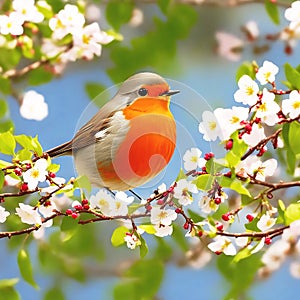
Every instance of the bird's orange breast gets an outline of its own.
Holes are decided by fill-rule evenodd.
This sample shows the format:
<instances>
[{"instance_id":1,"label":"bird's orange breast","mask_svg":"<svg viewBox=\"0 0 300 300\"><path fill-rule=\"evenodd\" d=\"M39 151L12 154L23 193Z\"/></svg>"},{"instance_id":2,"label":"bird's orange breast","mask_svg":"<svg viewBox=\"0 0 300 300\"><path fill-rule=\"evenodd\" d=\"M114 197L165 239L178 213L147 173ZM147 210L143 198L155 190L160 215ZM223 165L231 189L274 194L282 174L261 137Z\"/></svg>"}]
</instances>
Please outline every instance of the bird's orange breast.
<instances>
[{"instance_id":1,"label":"bird's orange breast","mask_svg":"<svg viewBox=\"0 0 300 300\"><path fill-rule=\"evenodd\" d=\"M176 144L176 125L172 114L169 109L169 99L165 97L159 100L155 98L141 98L123 110L124 116L130 127L127 134L120 144L110 165L105 166L98 164L99 173L104 182L106 182L108 187L114 182L113 186L115 186L127 184L129 189L143 184L148 181L161 172L164 167L168 164L174 152Z\"/></svg>"}]
</instances>

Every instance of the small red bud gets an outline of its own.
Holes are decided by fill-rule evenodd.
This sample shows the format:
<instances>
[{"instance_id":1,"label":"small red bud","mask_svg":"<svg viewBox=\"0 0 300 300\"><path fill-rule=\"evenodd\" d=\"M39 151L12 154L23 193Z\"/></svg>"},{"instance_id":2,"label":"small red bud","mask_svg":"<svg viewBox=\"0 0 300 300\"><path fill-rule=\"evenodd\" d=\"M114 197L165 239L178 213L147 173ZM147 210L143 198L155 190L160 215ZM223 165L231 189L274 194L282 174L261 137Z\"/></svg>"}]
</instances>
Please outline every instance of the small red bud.
<instances>
[{"instance_id":1,"label":"small red bud","mask_svg":"<svg viewBox=\"0 0 300 300\"><path fill-rule=\"evenodd\" d=\"M83 207L83 209L88 210L90 208L89 204L84 204Z\"/></svg>"},{"instance_id":2,"label":"small red bud","mask_svg":"<svg viewBox=\"0 0 300 300\"><path fill-rule=\"evenodd\" d=\"M71 209L67 209L66 212L67 215L72 215L73 211Z\"/></svg>"},{"instance_id":3,"label":"small red bud","mask_svg":"<svg viewBox=\"0 0 300 300\"><path fill-rule=\"evenodd\" d=\"M261 118L256 117L254 121L257 125L258 124L261 122Z\"/></svg>"},{"instance_id":4,"label":"small red bud","mask_svg":"<svg viewBox=\"0 0 300 300\"><path fill-rule=\"evenodd\" d=\"M25 168L28 169L26 170L31 169L31 167L32 167L30 163L26 163L25 166Z\"/></svg>"},{"instance_id":5,"label":"small red bud","mask_svg":"<svg viewBox=\"0 0 300 300\"><path fill-rule=\"evenodd\" d=\"M231 171L229 171L223 175L226 177L231 178L232 174Z\"/></svg>"},{"instance_id":6,"label":"small red bud","mask_svg":"<svg viewBox=\"0 0 300 300\"><path fill-rule=\"evenodd\" d=\"M49 200L45 201L44 205L45 207L50 206L51 206L51 202L52 201Z\"/></svg>"},{"instance_id":7,"label":"small red bud","mask_svg":"<svg viewBox=\"0 0 300 300\"><path fill-rule=\"evenodd\" d=\"M20 188L21 193L22 192L26 192L28 189L28 184L26 183L22 183L21 187Z\"/></svg>"},{"instance_id":8,"label":"small red bud","mask_svg":"<svg viewBox=\"0 0 300 300\"><path fill-rule=\"evenodd\" d=\"M159 205L163 205L164 203L163 199L159 199L159 201L158 199L156 203Z\"/></svg>"},{"instance_id":9,"label":"small red bud","mask_svg":"<svg viewBox=\"0 0 300 300\"><path fill-rule=\"evenodd\" d=\"M79 215L75 212L74 211L71 215L72 218L74 219L78 218Z\"/></svg>"},{"instance_id":10,"label":"small red bud","mask_svg":"<svg viewBox=\"0 0 300 300\"><path fill-rule=\"evenodd\" d=\"M56 176L56 174L52 172L48 172L49 177L51 178L55 178Z\"/></svg>"},{"instance_id":11,"label":"small red bud","mask_svg":"<svg viewBox=\"0 0 300 300\"><path fill-rule=\"evenodd\" d=\"M146 211L151 211L152 207L149 203L148 205L145 206Z\"/></svg>"},{"instance_id":12,"label":"small red bud","mask_svg":"<svg viewBox=\"0 0 300 300\"><path fill-rule=\"evenodd\" d=\"M214 153L210 152L208 154L207 152L204 156L204 159L207 160L209 160L214 157Z\"/></svg>"},{"instance_id":13,"label":"small red bud","mask_svg":"<svg viewBox=\"0 0 300 300\"><path fill-rule=\"evenodd\" d=\"M21 169L17 167L17 168L14 169L14 173L18 176L21 176L22 174L22 170Z\"/></svg>"},{"instance_id":14,"label":"small red bud","mask_svg":"<svg viewBox=\"0 0 300 300\"><path fill-rule=\"evenodd\" d=\"M204 166L201 168L203 172L206 172L206 166Z\"/></svg>"},{"instance_id":15,"label":"small red bud","mask_svg":"<svg viewBox=\"0 0 300 300\"><path fill-rule=\"evenodd\" d=\"M175 212L178 214L182 213L182 209L180 208L176 208Z\"/></svg>"},{"instance_id":16,"label":"small red bud","mask_svg":"<svg viewBox=\"0 0 300 300\"><path fill-rule=\"evenodd\" d=\"M82 205L85 205L89 203L90 202L86 199L83 199L82 201Z\"/></svg>"},{"instance_id":17,"label":"small red bud","mask_svg":"<svg viewBox=\"0 0 300 300\"><path fill-rule=\"evenodd\" d=\"M230 219L230 215L232 215L228 212L222 215L222 219L225 221L229 221Z\"/></svg>"},{"instance_id":18,"label":"small red bud","mask_svg":"<svg viewBox=\"0 0 300 300\"><path fill-rule=\"evenodd\" d=\"M233 140L231 139L227 141L225 145L225 149L227 150L231 150L233 146Z\"/></svg>"},{"instance_id":19,"label":"small red bud","mask_svg":"<svg viewBox=\"0 0 300 300\"><path fill-rule=\"evenodd\" d=\"M216 228L218 231L223 231L224 227L222 223L217 223Z\"/></svg>"},{"instance_id":20,"label":"small red bud","mask_svg":"<svg viewBox=\"0 0 300 300\"><path fill-rule=\"evenodd\" d=\"M254 216L250 214L247 214L246 217L249 222L252 222L254 218Z\"/></svg>"},{"instance_id":21,"label":"small red bud","mask_svg":"<svg viewBox=\"0 0 300 300\"><path fill-rule=\"evenodd\" d=\"M218 197L214 199L215 204L218 205L222 203L220 202L222 202L220 197Z\"/></svg>"},{"instance_id":22,"label":"small red bud","mask_svg":"<svg viewBox=\"0 0 300 300\"><path fill-rule=\"evenodd\" d=\"M252 130L252 128L251 124L247 123L249 124L244 125L246 126L244 127L247 134L250 134Z\"/></svg>"},{"instance_id":23,"label":"small red bud","mask_svg":"<svg viewBox=\"0 0 300 300\"><path fill-rule=\"evenodd\" d=\"M82 210L83 209L82 205L76 205L73 207L77 210Z\"/></svg>"},{"instance_id":24,"label":"small red bud","mask_svg":"<svg viewBox=\"0 0 300 300\"><path fill-rule=\"evenodd\" d=\"M203 236L203 232L204 231L200 230L198 232L198 237L202 237Z\"/></svg>"},{"instance_id":25,"label":"small red bud","mask_svg":"<svg viewBox=\"0 0 300 300\"><path fill-rule=\"evenodd\" d=\"M184 229L187 230L188 230L190 225L189 224L187 221L183 226Z\"/></svg>"},{"instance_id":26,"label":"small red bud","mask_svg":"<svg viewBox=\"0 0 300 300\"><path fill-rule=\"evenodd\" d=\"M215 254L218 255L222 254L222 251L216 251Z\"/></svg>"},{"instance_id":27,"label":"small red bud","mask_svg":"<svg viewBox=\"0 0 300 300\"><path fill-rule=\"evenodd\" d=\"M266 237L265 239L265 243L266 245L270 245L272 243L272 239L270 237Z\"/></svg>"}]
</instances>

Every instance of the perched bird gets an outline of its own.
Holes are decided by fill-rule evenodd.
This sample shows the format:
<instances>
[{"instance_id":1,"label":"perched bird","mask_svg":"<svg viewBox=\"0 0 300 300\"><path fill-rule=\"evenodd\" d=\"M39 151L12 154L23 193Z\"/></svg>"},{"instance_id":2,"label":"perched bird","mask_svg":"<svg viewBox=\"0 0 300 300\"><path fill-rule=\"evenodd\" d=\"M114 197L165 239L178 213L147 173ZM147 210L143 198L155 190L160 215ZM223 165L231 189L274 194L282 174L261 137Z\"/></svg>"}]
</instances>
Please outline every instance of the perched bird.
<instances>
[{"instance_id":1,"label":"perched bird","mask_svg":"<svg viewBox=\"0 0 300 300\"><path fill-rule=\"evenodd\" d=\"M169 108L170 102L170 96L179 92L170 90L169 86L165 80L157 74L145 72L136 74L127 79L120 87L116 95L99 110L96 115L79 130L72 140L52 149L47 152L50 157L65 155L73 155L78 174L87 176L93 185L107 188L111 190L128 190L146 183L162 171L169 162L174 152L176 144L176 126L174 118Z\"/></svg>"}]
</instances>

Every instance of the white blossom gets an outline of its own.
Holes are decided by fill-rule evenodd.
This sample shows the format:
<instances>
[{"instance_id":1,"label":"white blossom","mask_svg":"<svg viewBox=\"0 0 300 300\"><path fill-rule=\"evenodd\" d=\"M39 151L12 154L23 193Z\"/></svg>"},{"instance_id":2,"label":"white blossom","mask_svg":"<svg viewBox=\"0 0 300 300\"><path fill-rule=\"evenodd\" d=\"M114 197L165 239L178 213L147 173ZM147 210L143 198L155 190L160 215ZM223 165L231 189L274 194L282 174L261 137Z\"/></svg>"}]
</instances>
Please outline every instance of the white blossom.
<instances>
[{"instance_id":1,"label":"white blossom","mask_svg":"<svg viewBox=\"0 0 300 300\"><path fill-rule=\"evenodd\" d=\"M8 211L6 211L4 207L0 206L0 223L4 223L5 222L7 218L10 214Z\"/></svg>"},{"instance_id":2,"label":"white blossom","mask_svg":"<svg viewBox=\"0 0 300 300\"><path fill-rule=\"evenodd\" d=\"M290 7L285 10L285 18L289 21L293 23L299 23L300 21L300 1L294 1L293 3L292 1L291 7Z\"/></svg>"},{"instance_id":3,"label":"white blossom","mask_svg":"<svg viewBox=\"0 0 300 300\"><path fill-rule=\"evenodd\" d=\"M229 33L223 32L217 32L215 36L218 44L218 48L217 50L219 55L227 59L232 61L236 61L240 60L241 56L241 51L244 45L243 41L237 37Z\"/></svg>"},{"instance_id":4,"label":"white blossom","mask_svg":"<svg viewBox=\"0 0 300 300\"><path fill-rule=\"evenodd\" d=\"M132 11L132 15L130 21L129 20L129 25L133 27L137 27L141 25L143 23L144 19L144 15L142 10L138 8L134 8Z\"/></svg>"},{"instance_id":5,"label":"white blossom","mask_svg":"<svg viewBox=\"0 0 300 300\"><path fill-rule=\"evenodd\" d=\"M216 253L223 253L226 255L236 255L236 249L232 242L229 238L222 236L217 236L212 243L208 244L208 248L212 251Z\"/></svg>"},{"instance_id":6,"label":"white blossom","mask_svg":"<svg viewBox=\"0 0 300 300\"><path fill-rule=\"evenodd\" d=\"M274 226L276 222L276 218L272 218L267 212L266 214L262 215L258 222L257 223L257 228L261 230L262 231L266 231L270 229Z\"/></svg>"},{"instance_id":7,"label":"white blossom","mask_svg":"<svg viewBox=\"0 0 300 300\"><path fill-rule=\"evenodd\" d=\"M97 193L96 195L92 195L90 198L90 206L92 209L99 208L101 212L105 215L110 215L112 209L111 204L113 203L114 199L111 194L110 194L104 189L100 189Z\"/></svg>"},{"instance_id":8,"label":"white blossom","mask_svg":"<svg viewBox=\"0 0 300 300\"><path fill-rule=\"evenodd\" d=\"M35 162L34 166L25 172L23 174L23 179L28 185L28 189L30 190L34 190L37 186L39 182L44 182L46 179L46 175L48 174L47 170L48 164L47 160L43 158L41 158Z\"/></svg>"},{"instance_id":9,"label":"white blossom","mask_svg":"<svg viewBox=\"0 0 300 300\"><path fill-rule=\"evenodd\" d=\"M255 21L251 20L252 21L248 21L244 26L244 27L250 36L251 39L253 40L258 38L259 36L259 29L257 23Z\"/></svg>"},{"instance_id":10,"label":"white blossom","mask_svg":"<svg viewBox=\"0 0 300 300\"><path fill-rule=\"evenodd\" d=\"M85 16L86 18L90 23L94 22L98 22L100 19L101 15L101 11L98 5L91 3L89 3L86 8L85 12Z\"/></svg>"},{"instance_id":11,"label":"white blossom","mask_svg":"<svg viewBox=\"0 0 300 300\"><path fill-rule=\"evenodd\" d=\"M167 226L172 224L172 220L173 222L177 217L177 212L176 214L175 210L169 209L160 209L160 207L153 207L151 210L151 215L150 220L152 224L157 225L162 225Z\"/></svg>"},{"instance_id":12,"label":"white blossom","mask_svg":"<svg viewBox=\"0 0 300 300\"><path fill-rule=\"evenodd\" d=\"M247 75L244 75L239 79L238 84L239 90L235 91L234 98L236 102L240 102L246 105L247 105L251 106L256 104L258 100L258 96L257 95L259 91L259 88L257 84L251 77Z\"/></svg>"},{"instance_id":13,"label":"white blossom","mask_svg":"<svg viewBox=\"0 0 300 300\"><path fill-rule=\"evenodd\" d=\"M199 127L199 132L203 134L203 139L207 141L215 141L220 135L221 137L221 129L218 121L214 113L210 111L204 111L202 114L202 122L200 122Z\"/></svg>"},{"instance_id":14,"label":"white blossom","mask_svg":"<svg viewBox=\"0 0 300 300\"><path fill-rule=\"evenodd\" d=\"M186 180L187 179L182 179L178 181L177 184L174 189L174 197L178 199L179 204L180 204L184 206L191 204L193 200L191 193L198 193L198 189L197 189L196 185L191 182Z\"/></svg>"},{"instance_id":15,"label":"white blossom","mask_svg":"<svg viewBox=\"0 0 300 300\"><path fill-rule=\"evenodd\" d=\"M69 33L73 34L82 28L85 22L85 19L83 14L79 12L78 7L74 5L68 4L66 4L64 8L58 12L58 14L49 20L49 26L50 28L53 32L53 37L58 40L63 38Z\"/></svg>"},{"instance_id":16,"label":"white blossom","mask_svg":"<svg viewBox=\"0 0 300 300\"><path fill-rule=\"evenodd\" d=\"M269 126L273 126L277 123L279 122L279 118L277 114L280 110L280 108L278 104L273 100L275 100L275 96L274 94L269 92L266 88L264 88L263 93L262 100L261 98L261 103L256 109L256 117L261 118L262 122L263 122Z\"/></svg>"},{"instance_id":17,"label":"white blossom","mask_svg":"<svg viewBox=\"0 0 300 300\"><path fill-rule=\"evenodd\" d=\"M102 47L101 44L105 44L110 43L113 39L113 37L100 30L98 23L94 23L90 24L79 30L74 31L73 36L74 43L74 47L73 51L76 51L79 58L83 57L87 59L92 59L94 55L99 56L101 55L101 51Z\"/></svg>"},{"instance_id":18,"label":"white blossom","mask_svg":"<svg viewBox=\"0 0 300 300\"><path fill-rule=\"evenodd\" d=\"M42 225L42 220L40 215L37 210L32 207L32 206L21 203L19 203L19 207L16 208L17 213L15 214L18 215L21 219L21 220L23 223L33 225L31 224L37 225L35 224Z\"/></svg>"},{"instance_id":19,"label":"white blossom","mask_svg":"<svg viewBox=\"0 0 300 300\"><path fill-rule=\"evenodd\" d=\"M31 22L38 23L42 22L44 18L44 15L38 11L37 7L35 5L35 1L33 0L25 0L27 1L21 0L14 0L12 4L14 10L19 14L20 18L23 18L23 22L27 21Z\"/></svg>"},{"instance_id":20,"label":"white blossom","mask_svg":"<svg viewBox=\"0 0 300 300\"><path fill-rule=\"evenodd\" d=\"M127 247L130 249L134 250L137 246L141 245L141 242L135 234L126 234L124 238L125 242L127 243Z\"/></svg>"},{"instance_id":21,"label":"white blossom","mask_svg":"<svg viewBox=\"0 0 300 300\"><path fill-rule=\"evenodd\" d=\"M257 145L259 141L260 141L266 138L265 131L264 133L264 128L259 124L254 123L252 126L252 129L250 133L245 133L242 137L243 141L248 145L251 147L253 147Z\"/></svg>"},{"instance_id":22,"label":"white blossom","mask_svg":"<svg viewBox=\"0 0 300 300\"><path fill-rule=\"evenodd\" d=\"M15 35L22 35L24 30L23 29L22 24L23 26L23 18L18 13L14 12L13 12L8 15L1 15L0 18L0 33L4 35L10 34Z\"/></svg>"},{"instance_id":23,"label":"white blossom","mask_svg":"<svg viewBox=\"0 0 300 300\"><path fill-rule=\"evenodd\" d=\"M154 225L155 231L156 229L155 235L159 237L164 237L170 235L172 235L173 231L173 226L171 225L164 225L160 224L156 224Z\"/></svg>"},{"instance_id":24,"label":"white blossom","mask_svg":"<svg viewBox=\"0 0 300 300\"><path fill-rule=\"evenodd\" d=\"M278 269L286 258L286 254L289 250L290 248L290 244L284 240L280 239L280 240L275 241L268 249L264 254L262 257L262 261L268 269L270 271L274 271Z\"/></svg>"},{"instance_id":25,"label":"white blossom","mask_svg":"<svg viewBox=\"0 0 300 300\"><path fill-rule=\"evenodd\" d=\"M276 65L271 62L267 61L264 61L263 66L259 68L256 74L256 77L259 82L263 85L269 83L271 83L275 81L275 75L278 73L279 69Z\"/></svg>"},{"instance_id":26,"label":"white blossom","mask_svg":"<svg viewBox=\"0 0 300 300\"><path fill-rule=\"evenodd\" d=\"M300 279L300 263L299 261L295 261L291 263L290 266L290 271L291 275L295 278Z\"/></svg>"},{"instance_id":27,"label":"white blossom","mask_svg":"<svg viewBox=\"0 0 300 300\"><path fill-rule=\"evenodd\" d=\"M20 108L20 112L21 116L27 119L32 120L40 121L47 117L48 113L48 106L46 102L44 100L44 96L32 90L25 92Z\"/></svg>"},{"instance_id":28,"label":"white blossom","mask_svg":"<svg viewBox=\"0 0 300 300\"><path fill-rule=\"evenodd\" d=\"M234 106L230 109L217 108L214 112L219 124L221 133L220 134L220 139L223 140L228 140L233 132L242 127L240 123L242 121L247 119L249 114L249 110L247 108Z\"/></svg>"},{"instance_id":29,"label":"white blossom","mask_svg":"<svg viewBox=\"0 0 300 300\"><path fill-rule=\"evenodd\" d=\"M300 114L300 95L298 91L294 90L290 93L290 94L288 99L284 99L282 102L282 111L285 115L289 115L290 118L295 118L299 116Z\"/></svg>"},{"instance_id":30,"label":"white blossom","mask_svg":"<svg viewBox=\"0 0 300 300\"><path fill-rule=\"evenodd\" d=\"M201 167L205 166L206 161L205 159L200 157L202 154L201 150L197 148L192 148L188 150L187 150L184 155L183 157L184 165L185 170L189 171L197 169L198 167L202 168Z\"/></svg>"},{"instance_id":31,"label":"white blossom","mask_svg":"<svg viewBox=\"0 0 300 300\"><path fill-rule=\"evenodd\" d=\"M218 210L219 206L219 205L216 204L212 198L207 196L208 195L203 195L205 196L202 196L198 203L198 205L202 213L203 212L205 214L209 214Z\"/></svg>"}]
</instances>

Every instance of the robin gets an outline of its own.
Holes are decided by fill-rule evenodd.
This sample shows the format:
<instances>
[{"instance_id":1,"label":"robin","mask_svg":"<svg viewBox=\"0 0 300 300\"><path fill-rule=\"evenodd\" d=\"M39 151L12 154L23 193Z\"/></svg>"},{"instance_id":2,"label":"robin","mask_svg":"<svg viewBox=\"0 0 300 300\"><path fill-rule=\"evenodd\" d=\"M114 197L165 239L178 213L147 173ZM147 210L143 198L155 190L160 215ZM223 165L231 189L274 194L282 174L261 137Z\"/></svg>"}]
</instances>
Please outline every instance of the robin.
<instances>
[{"instance_id":1,"label":"robin","mask_svg":"<svg viewBox=\"0 0 300 300\"><path fill-rule=\"evenodd\" d=\"M160 173L169 162L174 152L176 144L176 126L174 118L169 108L170 102L170 96L180 91L170 89L166 81L157 74L145 72L136 74L127 79L120 87L116 95L99 110L97 114L78 131L73 139L46 152L51 157L66 155L73 155L78 174L87 176L93 185L107 188L111 190L129 190L147 182Z\"/></svg>"}]
</instances>

